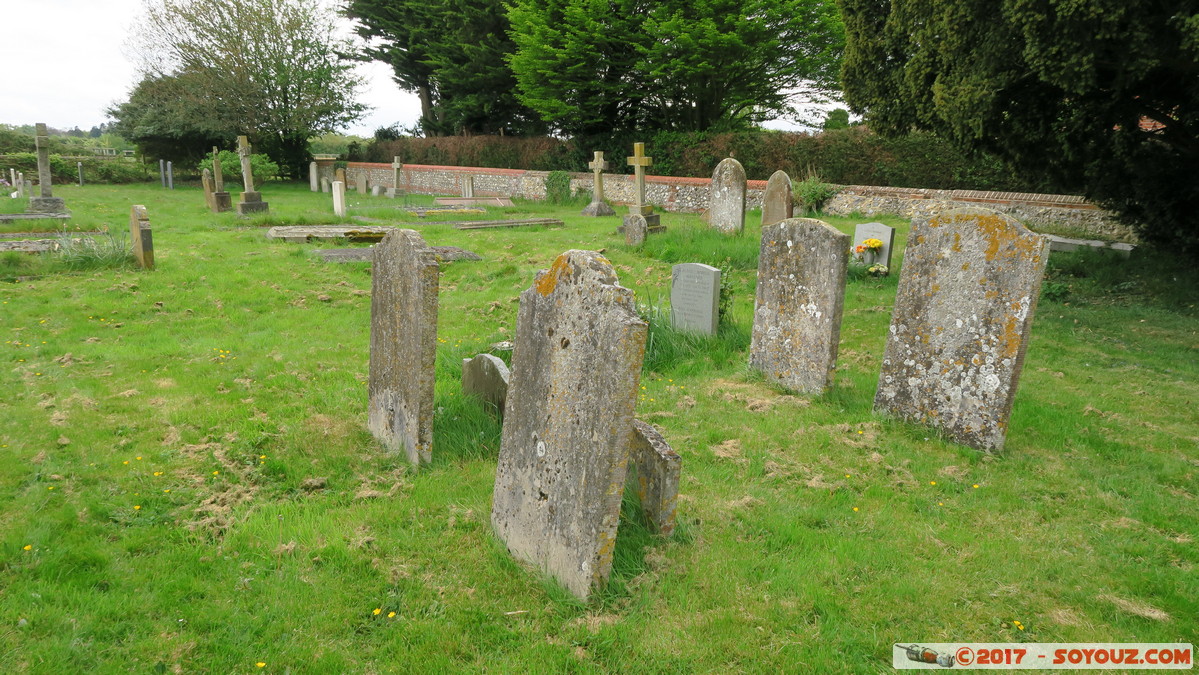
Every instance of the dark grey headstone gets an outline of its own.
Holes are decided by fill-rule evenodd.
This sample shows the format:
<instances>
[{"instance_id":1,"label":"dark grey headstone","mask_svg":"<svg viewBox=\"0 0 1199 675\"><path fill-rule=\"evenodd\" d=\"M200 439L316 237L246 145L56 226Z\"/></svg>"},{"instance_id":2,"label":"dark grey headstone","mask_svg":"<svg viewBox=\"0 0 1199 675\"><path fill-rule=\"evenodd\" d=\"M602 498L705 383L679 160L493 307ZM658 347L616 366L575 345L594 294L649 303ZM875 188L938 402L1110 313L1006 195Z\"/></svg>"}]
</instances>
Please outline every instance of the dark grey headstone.
<instances>
[{"instance_id":1,"label":"dark grey headstone","mask_svg":"<svg viewBox=\"0 0 1199 675\"><path fill-rule=\"evenodd\" d=\"M130 224L130 230L133 252L140 267L147 269L155 268L154 249L151 228L146 207L142 205L135 205L131 207Z\"/></svg>"},{"instance_id":2,"label":"dark grey headstone","mask_svg":"<svg viewBox=\"0 0 1199 675\"><path fill-rule=\"evenodd\" d=\"M892 254L894 246L895 229L881 223L874 222L856 225L853 240L854 249L865 241L872 238L877 239L883 243L881 251L876 255L867 250L860 255L864 264L880 263L886 266L889 273L892 263Z\"/></svg>"},{"instance_id":3,"label":"dark grey headstone","mask_svg":"<svg viewBox=\"0 0 1199 675\"><path fill-rule=\"evenodd\" d=\"M463 359L462 368L462 394L474 396L494 406L501 415L505 407L510 380L510 371L503 360L491 354L479 354L470 359Z\"/></svg>"},{"instance_id":4,"label":"dark grey headstone","mask_svg":"<svg viewBox=\"0 0 1199 675\"><path fill-rule=\"evenodd\" d=\"M672 267L671 303L672 323L676 329L696 331L707 334L716 334L719 322L719 300L721 281L721 269L709 265L698 263L683 263Z\"/></svg>"}]
</instances>

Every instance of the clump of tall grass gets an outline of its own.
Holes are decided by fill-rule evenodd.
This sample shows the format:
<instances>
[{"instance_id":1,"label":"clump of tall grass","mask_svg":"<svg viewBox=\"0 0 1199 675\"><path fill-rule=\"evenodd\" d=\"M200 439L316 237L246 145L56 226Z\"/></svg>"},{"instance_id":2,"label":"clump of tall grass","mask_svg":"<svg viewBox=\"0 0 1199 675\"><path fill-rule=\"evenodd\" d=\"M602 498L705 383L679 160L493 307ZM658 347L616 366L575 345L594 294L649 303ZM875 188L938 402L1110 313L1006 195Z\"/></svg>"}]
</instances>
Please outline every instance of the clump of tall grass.
<instances>
[{"instance_id":1,"label":"clump of tall grass","mask_svg":"<svg viewBox=\"0 0 1199 675\"><path fill-rule=\"evenodd\" d=\"M677 372L681 374L706 370L714 367L718 368L743 361L750 342L750 333L745 327L737 325L726 317L721 320L715 336L677 328L673 324L670 308L659 302L651 304L638 304L638 311L641 317L648 325L646 349L643 367L648 372Z\"/></svg>"},{"instance_id":2,"label":"clump of tall grass","mask_svg":"<svg viewBox=\"0 0 1199 675\"><path fill-rule=\"evenodd\" d=\"M72 271L127 267L132 265L135 260L131 250L128 234L121 229L115 233L110 230L102 232L83 235L63 229L56 233L55 239L56 247L47 254L56 266Z\"/></svg>"},{"instance_id":3,"label":"clump of tall grass","mask_svg":"<svg viewBox=\"0 0 1199 675\"><path fill-rule=\"evenodd\" d=\"M724 269L757 270L760 241L758 237L744 234L740 236L730 236L704 225L673 225L666 231L646 238L641 250L643 255L671 263L700 262Z\"/></svg>"}]
</instances>

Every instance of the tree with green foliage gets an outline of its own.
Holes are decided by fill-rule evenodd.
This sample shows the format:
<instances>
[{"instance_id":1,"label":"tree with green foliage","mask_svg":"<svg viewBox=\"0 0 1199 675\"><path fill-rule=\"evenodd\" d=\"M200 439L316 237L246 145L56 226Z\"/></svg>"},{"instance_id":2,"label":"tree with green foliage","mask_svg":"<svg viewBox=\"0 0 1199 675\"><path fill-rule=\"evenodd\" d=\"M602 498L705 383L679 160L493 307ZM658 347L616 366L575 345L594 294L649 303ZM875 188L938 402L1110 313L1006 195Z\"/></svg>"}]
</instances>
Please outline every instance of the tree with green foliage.
<instances>
[{"instance_id":1,"label":"tree with green foliage","mask_svg":"<svg viewBox=\"0 0 1199 675\"><path fill-rule=\"evenodd\" d=\"M515 47L508 35L509 25L503 1L495 0L465 3L448 0L350 0L344 11L358 22L356 32L371 43L364 54L371 59L388 63L393 69L395 82L404 90L418 94L422 108L421 129L426 135L485 134L519 135L544 133L546 128L537 115L516 100L514 76L504 63Z\"/></svg>"},{"instance_id":2,"label":"tree with green foliage","mask_svg":"<svg viewBox=\"0 0 1199 675\"><path fill-rule=\"evenodd\" d=\"M335 16L317 0L224 0L218 4L207 0L146 0L146 14L133 41L145 77L174 79L182 97L177 106L188 108L196 126L229 137L247 133L257 149L271 156L288 176L299 177L308 160L308 138L340 128L360 118L367 108L354 100L361 81L353 72L349 43L336 37ZM112 110L120 115L121 105Z\"/></svg>"},{"instance_id":3,"label":"tree with green foliage","mask_svg":"<svg viewBox=\"0 0 1199 675\"><path fill-rule=\"evenodd\" d=\"M844 32L835 5L823 0L705 0L701 2L686 0L514 0L509 13L516 50L509 60L519 85L521 99L563 133L589 135L644 129L670 129L684 131L732 130L793 112L788 99L797 94L819 97L835 90Z\"/></svg>"},{"instance_id":4,"label":"tree with green foliage","mask_svg":"<svg viewBox=\"0 0 1199 675\"><path fill-rule=\"evenodd\" d=\"M838 0L846 26L847 46L843 75L846 98L855 112L865 114L872 128L884 134L903 134L914 128L935 131L962 147L993 152L1021 170L1049 178L1061 190L1079 190L1139 228L1146 238L1199 249L1199 180L1199 23L1199 5L1194 0L1172 3L1130 3L1120 0L1003 0L992 3L963 0Z\"/></svg>"},{"instance_id":5,"label":"tree with green foliage","mask_svg":"<svg viewBox=\"0 0 1199 675\"><path fill-rule=\"evenodd\" d=\"M216 119L199 113L197 109L201 104L194 100L185 75L146 75L131 91L127 100L107 109L107 115L115 120L110 126L112 131L135 145L143 156L169 160L181 165L194 164L215 146L233 144L237 134L221 128Z\"/></svg>"}]
</instances>

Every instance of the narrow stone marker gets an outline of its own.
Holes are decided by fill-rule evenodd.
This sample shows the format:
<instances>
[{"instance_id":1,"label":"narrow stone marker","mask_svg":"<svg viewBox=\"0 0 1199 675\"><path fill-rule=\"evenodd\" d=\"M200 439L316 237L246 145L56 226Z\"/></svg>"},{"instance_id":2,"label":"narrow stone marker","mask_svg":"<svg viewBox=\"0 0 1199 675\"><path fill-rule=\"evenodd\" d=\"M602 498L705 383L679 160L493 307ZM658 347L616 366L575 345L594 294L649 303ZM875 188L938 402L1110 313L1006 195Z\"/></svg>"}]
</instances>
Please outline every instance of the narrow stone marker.
<instances>
[{"instance_id":1,"label":"narrow stone marker","mask_svg":"<svg viewBox=\"0 0 1199 675\"><path fill-rule=\"evenodd\" d=\"M675 526L678 491L681 469L681 458L652 426L640 420L635 420L630 455L630 469L627 483L637 490L644 515L649 523L660 535L672 535Z\"/></svg>"},{"instance_id":2,"label":"narrow stone marker","mask_svg":"<svg viewBox=\"0 0 1199 675\"><path fill-rule=\"evenodd\" d=\"M332 181L327 177L320 177L320 191L323 193L330 193L331 189L331 185Z\"/></svg>"},{"instance_id":3,"label":"narrow stone marker","mask_svg":"<svg viewBox=\"0 0 1199 675\"><path fill-rule=\"evenodd\" d=\"M368 427L375 438L389 451L404 452L411 463L417 465L431 461L434 396L439 265L434 252L416 231L399 229L389 233L374 249L372 280Z\"/></svg>"},{"instance_id":4,"label":"narrow stone marker","mask_svg":"<svg viewBox=\"0 0 1199 675\"><path fill-rule=\"evenodd\" d=\"M763 199L761 226L765 227L793 217L794 211L794 204L791 178L785 171L779 170L772 174L768 180Z\"/></svg>"},{"instance_id":5,"label":"narrow stone marker","mask_svg":"<svg viewBox=\"0 0 1199 675\"><path fill-rule=\"evenodd\" d=\"M605 201L603 181L603 171L609 168L609 163L604 160L604 152L595 150L593 161L589 162L587 166L593 170L593 197L589 205L582 210L581 215L592 217L615 215L615 210Z\"/></svg>"},{"instance_id":6,"label":"narrow stone marker","mask_svg":"<svg viewBox=\"0 0 1199 675\"><path fill-rule=\"evenodd\" d=\"M35 128L35 144L39 183L39 196L33 196L30 190L30 201L27 211L35 213L59 213L65 211L65 204L63 199L54 197L52 191L51 168L49 158L49 140L47 127L45 123L36 123Z\"/></svg>"},{"instance_id":7,"label":"narrow stone marker","mask_svg":"<svg viewBox=\"0 0 1199 675\"><path fill-rule=\"evenodd\" d=\"M312 161L309 165L309 171L310 191L315 192L319 191L319 183L318 166L316 162Z\"/></svg>"},{"instance_id":8,"label":"narrow stone marker","mask_svg":"<svg viewBox=\"0 0 1199 675\"><path fill-rule=\"evenodd\" d=\"M238 136L238 152L243 176L244 190L236 206L236 210L239 215L246 215L254 213L264 213L269 212L269 204L261 199L261 192L255 190L250 159L251 150L246 136Z\"/></svg>"},{"instance_id":9,"label":"narrow stone marker","mask_svg":"<svg viewBox=\"0 0 1199 675\"><path fill-rule=\"evenodd\" d=\"M462 197L467 198L474 198L474 176L471 174L466 174L462 176Z\"/></svg>"},{"instance_id":10,"label":"narrow stone marker","mask_svg":"<svg viewBox=\"0 0 1199 675\"><path fill-rule=\"evenodd\" d=\"M645 241L648 231L648 225L645 217L639 214L631 214L624 219L624 232L626 245L633 247L641 246Z\"/></svg>"},{"instance_id":11,"label":"narrow stone marker","mask_svg":"<svg viewBox=\"0 0 1199 675\"><path fill-rule=\"evenodd\" d=\"M215 189L211 173L206 166L202 171L202 185L204 196L206 206L211 210L215 210L215 202L214 197Z\"/></svg>"},{"instance_id":12,"label":"narrow stone marker","mask_svg":"<svg viewBox=\"0 0 1199 675\"><path fill-rule=\"evenodd\" d=\"M343 218L347 217L347 213L345 183L335 180L332 184L332 189L333 207L335 215Z\"/></svg>"},{"instance_id":13,"label":"narrow stone marker","mask_svg":"<svg viewBox=\"0 0 1199 675\"><path fill-rule=\"evenodd\" d=\"M470 359L463 359L462 370L462 394L470 396L474 396L494 406L500 414L504 412L511 375L506 363L500 358L490 354L482 353Z\"/></svg>"},{"instance_id":14,"label":"narrow stone marker","mask_svg":"<svg viewBox=\"0 0 1199 675\"><path fill-rule=\"evenodd\" d=\"M1048 257L1048 241L1008 216L983 208L961 208L912 223L874 405L876 410L940 428L954 441L981 450L995 453L1003 448L1012 405L1030 335L1032 321Z\"/></svg>"},{"instance_id":15,"label":"narrow stone marker","mask_svg":"<svg viewBox=\"0 0 1199 675\"><path fill-rule=\"evenodd\" d=\"M357 175L356 178L355 188L359 195L365 195L368 190L368 185L366 173L360 171Z\"/></svg>"},{"instance_id":16,"label":"narrow stone marker","mask_svg":"<svg viewBox=\"0 0 1199 675\"><path fill-rule=\"evenodd\" d=\"M894 246L895 229L881 223L874 222L856 225L853 240L856 255L856 248L869 239L875 239L882 242L882 248L876 251L867 249L861 253L861 260L864 264L871 265L876 263L884 265L887 269L887 274L890 273L892 262L892 253Z\"/></svg>"},{"instance_id":17,"label":"narrow stone marker","mask_svg":"<svg viewBox=\"0 0 1199 675\"><path fill-rule=\"evenodd\" d=\"M151 269L155 267L152 233L147 211L145 205L135 205L131 207L130 224L130 230L133 252L138 262L139 266L145 269Z\"/></svg>"},{"instance_id":18,"label":"narrow stone marker","mask_svg":"<svg viewBox=\"0 0 1199 675\"><path fill-rule=\"evenodd\" d=\"M721 161L714 170L710 186L710 198L708 216L710 226L726 234L740 234L744 229L747 182L743 166L735 159L730 157Z\"/></svg>"},{"instance_id":19,"label":"narrow stone marker","mask_svg":"<svg viewBox=\"0 0 1199 675\"><path fill-rule=\"evenodd\" d=\"M512 554L551 575L582 600L605 585L610 573L628 462L647 328L636 312L633 291L620 286L612 264L597 252L570 250L558 257L550 269L539 272L532 286L521 294L510 391L505 411L492 514L493 528Z\"/></svg>"},{"instance_id":20,"label":"narrow stone marker","mask_svg":"<svg viewBox=\"0 0 1199 675\"><path fill-rule=\"evenodd\" d=\"M830 383L836 361L848 262L849 237L818 219L794 218L763 228L749 364L764 373L768 379L796 392L818 394L824 391Z\"/></svg>"},{"instance_id":21,"label":"narrow stone marker","mask_svg":"<svg viewBox=\"0 0 1199 675\"><path fill-rule=\"evenodd\" d=\"M671 302L672 327L681 330L688 330L713 335L717 333L719 321L719 299L721 283L721 270L709 265L698 263L682 263L672 267Z\"/></svg>"},{"instance_id":22,"label":"narrow stone marker","mask_svg":"<svg viewBox=\"0 0 1199 675\"><path fill-rule=\"evenodd\" d=\"M219 157L219 147L213 146L213 169L214 191L212 198L212 202L211 209L213 213L227 212L233 209L231 196L224 188L223 176L222 169Z\"/></svg>"}]
</instances>

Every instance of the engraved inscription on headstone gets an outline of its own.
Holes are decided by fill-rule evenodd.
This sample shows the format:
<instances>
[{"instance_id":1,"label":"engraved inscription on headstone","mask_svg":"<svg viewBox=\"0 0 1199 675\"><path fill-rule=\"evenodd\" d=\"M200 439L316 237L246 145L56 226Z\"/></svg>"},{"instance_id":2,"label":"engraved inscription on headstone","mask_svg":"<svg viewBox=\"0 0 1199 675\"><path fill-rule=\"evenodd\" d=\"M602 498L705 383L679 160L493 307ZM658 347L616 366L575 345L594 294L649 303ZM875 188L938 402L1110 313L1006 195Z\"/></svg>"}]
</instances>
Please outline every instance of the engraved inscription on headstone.
<instances>
[{"instance_id":1,"label":"engraved inscription on headstone","mask_svg":"<svg viewBox=\"0 0 1199 675\"><path fill-rule=\"evenodd\" d=\"M717 333L719 322L719 299L721 283L721 270L709 265L698 263L682 263L672 267L671 306L672 323L676 329L689 330L713 335Z\"/></svg>"}]
</instances>

